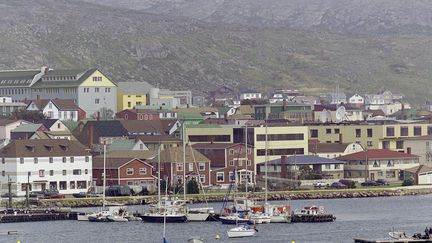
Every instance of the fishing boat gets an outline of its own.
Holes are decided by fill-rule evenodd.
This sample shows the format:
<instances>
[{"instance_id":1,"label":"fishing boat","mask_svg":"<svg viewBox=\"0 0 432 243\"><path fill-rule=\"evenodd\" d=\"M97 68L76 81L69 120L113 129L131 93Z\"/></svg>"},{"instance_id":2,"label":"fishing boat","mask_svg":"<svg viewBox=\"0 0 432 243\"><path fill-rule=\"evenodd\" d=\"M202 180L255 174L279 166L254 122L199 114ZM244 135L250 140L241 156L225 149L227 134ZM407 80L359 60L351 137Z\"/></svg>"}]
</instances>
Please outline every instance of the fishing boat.
<instances>
[{"instance_id":1,"label":"fishing boat","mask_svg":"<svg viewBox=\"0 0 432 243\"><path fill-rule=\"evenodd\" d=\"M317 206L313 205L315 206L307 206L302 209L299 213L294 213L293 216L293 222L331 222L333 221L337 218L331 214L326 213L323 206Z\"/></svg>"},{"instance_id":2,"label":"fishing boat","mask_svg":"<svg viewBox=\"0 0 432 243\"><path fill-rule=\"evenodd\" d=\"M236 225L238 226L227 231L227 234L229 238L234 238L249 237L254 236L256 232L256 229L250 227L249 225L245 224Z\"/></svg>"}]
</instances>

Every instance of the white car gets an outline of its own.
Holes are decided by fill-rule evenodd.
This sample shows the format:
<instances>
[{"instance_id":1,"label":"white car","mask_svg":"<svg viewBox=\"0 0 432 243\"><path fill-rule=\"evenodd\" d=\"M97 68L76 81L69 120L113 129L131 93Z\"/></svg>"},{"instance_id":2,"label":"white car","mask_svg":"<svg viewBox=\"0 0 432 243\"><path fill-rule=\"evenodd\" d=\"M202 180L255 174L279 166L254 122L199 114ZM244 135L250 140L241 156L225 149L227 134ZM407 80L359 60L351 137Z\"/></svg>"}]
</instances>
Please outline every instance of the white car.
<instances>
[{"instance_id":1,"label":"white car","mask_svg":"<svg viewBox=\"0 0 432 243\"><path fill-rule=\"evenodd\" d=\"M327 183L323 182L316 182L312 184L315 186L313 187L319 188L326 187L329 185Z\"/></svg>"}]
</instances>

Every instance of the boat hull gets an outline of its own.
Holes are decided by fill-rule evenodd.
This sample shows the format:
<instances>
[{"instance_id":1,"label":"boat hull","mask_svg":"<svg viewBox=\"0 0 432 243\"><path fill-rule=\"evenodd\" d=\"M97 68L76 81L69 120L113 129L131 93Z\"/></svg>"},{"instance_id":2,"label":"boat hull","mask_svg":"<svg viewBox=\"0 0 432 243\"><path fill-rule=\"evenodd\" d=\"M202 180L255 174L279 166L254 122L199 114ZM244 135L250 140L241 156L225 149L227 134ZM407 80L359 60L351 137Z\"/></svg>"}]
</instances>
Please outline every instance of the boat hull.
<instances>
[{"instance_id":1,"label":"boat hull","mask_svg":"<svg viewBox=\"0 0 432 243\"><path fill-rule=\"evenodd\" d=\"M227 231L227 234L229 238L235 238L250 237L254 236L256 231L252 229L248 230L238 231Z\"/></svg>"},{"instance_id":2,"label":"boat hull","mask_svg":"<svg viewBox=\"0 0 432 243\"><path fill-rule=\"evenodd\" d=\"M159 223L164 223L164 215L142 215L140 216L144 222ZM168 215L167 214L165 223L183 223L187 221L187 217L184 215L178 215L174 216L170 215Z\"/></svg>"},{"instance_id":3,"label":"boat hull","mask_svg":"<svg viewBox=\"0 0 432 243\"><path fill-rule=\"evenodd\" d=\"M222 216L218 218L222 224L236 224L240 223L253 224L254 222L252 220L240 218L227 218Z\"/></svg>"},{"instance_id":4,"label":"boat hull","mask_svg":"<svg viewBox=\"0 0 432 243\"><path fill-rule=\"evenodd\" d=\"M208 219L209 215L209 213L188 213L187 218L188 221L206 221Z\"/></svg>"},{"instance_id":5,"label":"boat hull","mask_svg":"<svg viewBox=\"0 0 432 243\"><path fill-rule=\"evenodd\" d=\"M270 222L273 223L291 223L291 216L271 216L271 218Z\"/></svg>"}]
</instances>

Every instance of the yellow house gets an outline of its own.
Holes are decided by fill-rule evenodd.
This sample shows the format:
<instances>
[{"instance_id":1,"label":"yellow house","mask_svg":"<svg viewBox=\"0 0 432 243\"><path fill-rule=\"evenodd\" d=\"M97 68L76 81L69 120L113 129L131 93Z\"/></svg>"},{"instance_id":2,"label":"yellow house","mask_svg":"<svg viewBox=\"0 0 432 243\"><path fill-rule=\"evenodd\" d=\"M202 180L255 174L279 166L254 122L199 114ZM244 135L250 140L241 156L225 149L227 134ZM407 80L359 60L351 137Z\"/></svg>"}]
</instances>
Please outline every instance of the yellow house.
<instances>
[{"instance_id":1,"label":"yellow house","mask_svg":"<svg viewBox=\"0 0 432 243\"><path fill-rule=\"evenodd\" d=\"M117 99L117 112L127 109L133 109L137 106L145 106L148 104L147 99L147 95L152 87L151 85L145 82L122 82L118 84Z\"/></svg>"}]
</instances>

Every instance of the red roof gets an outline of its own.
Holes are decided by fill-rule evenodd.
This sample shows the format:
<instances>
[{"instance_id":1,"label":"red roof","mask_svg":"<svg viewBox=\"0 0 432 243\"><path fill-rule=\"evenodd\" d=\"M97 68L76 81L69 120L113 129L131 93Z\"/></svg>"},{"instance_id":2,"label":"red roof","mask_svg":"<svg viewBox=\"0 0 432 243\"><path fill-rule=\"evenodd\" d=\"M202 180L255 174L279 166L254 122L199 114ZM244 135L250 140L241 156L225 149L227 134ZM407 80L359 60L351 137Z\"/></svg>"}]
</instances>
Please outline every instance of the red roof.
<instances>
[{"instance_id":1,"label":"red roof","mask_svg":"<svg viewBox=\"0 0 432 243\"><path fill-rule=\"evenodd\" d=\"M420 156L395 151L383 149L369 149L371 150L367 150L367 155L368 159L384 159L403 158L417 158ZM338 160L342 160L346 161L353 160L365 160L366 156L366 151L362 151L335 158Z\"/></svg>"}]
</instances>

